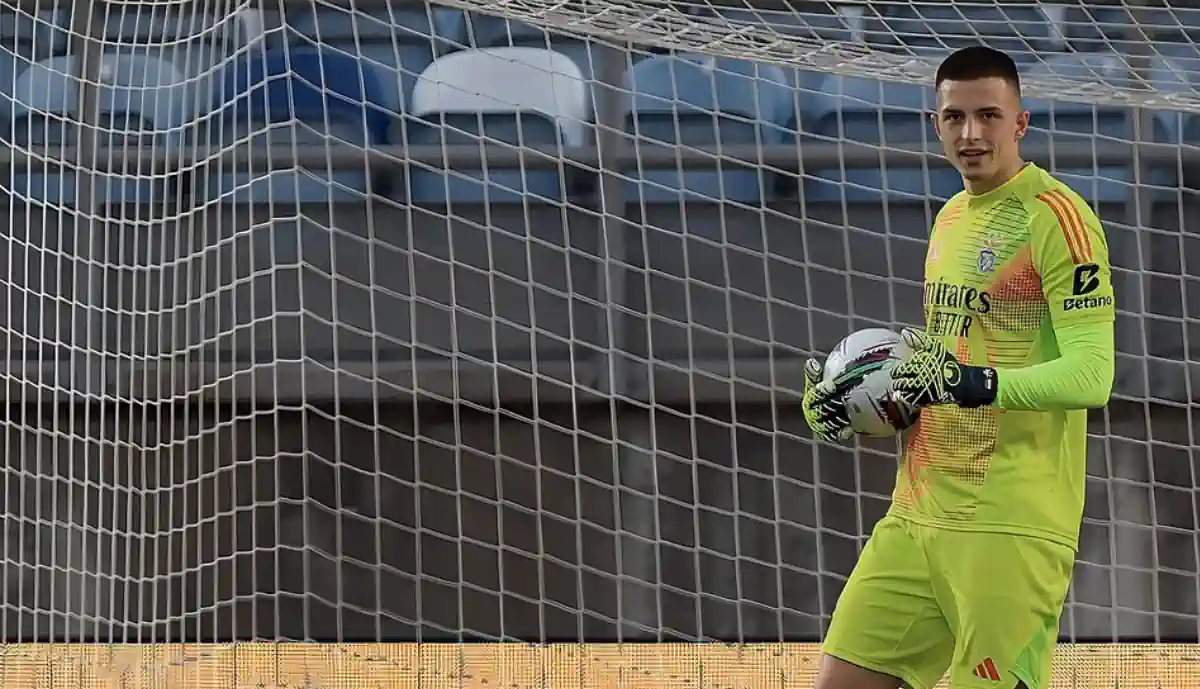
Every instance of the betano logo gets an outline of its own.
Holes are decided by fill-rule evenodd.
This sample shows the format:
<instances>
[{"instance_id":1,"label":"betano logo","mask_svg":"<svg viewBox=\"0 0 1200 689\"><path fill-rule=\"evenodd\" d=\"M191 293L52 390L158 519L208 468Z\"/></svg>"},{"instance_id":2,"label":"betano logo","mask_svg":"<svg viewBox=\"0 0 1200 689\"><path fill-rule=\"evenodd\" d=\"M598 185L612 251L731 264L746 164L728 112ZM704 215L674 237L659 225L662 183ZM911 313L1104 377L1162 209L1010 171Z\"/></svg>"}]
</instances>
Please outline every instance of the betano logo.
<instances>
[{"instance_id":1,"label":"betano logo","mask_svg":"<svg viewBox=\"0 0 1200 689\"><path fill-rule=\"evenodd\" d=\"M1099 287L1100 281L1098 276L1099 268L1097 264L1084 264L1076 267L1073 276L1073 281L1072 294L1076 296L1088 295Z\"/></svg>"},{"instance_id":2,"label":"betano logo","mask_svg":"<svg viewBox=\"0 0 1200 689\"><path fill-rule=\"evenodd\" d=\"M1114 302L1112 295L1087 296L1099 289L1101 282L1099 274L1099 266L1095 264L1083 264L1075 267L1072 283L1072 296L1063 300L1063 311L1084 310L1112 306Z\"/></svg>"}]
</instances>

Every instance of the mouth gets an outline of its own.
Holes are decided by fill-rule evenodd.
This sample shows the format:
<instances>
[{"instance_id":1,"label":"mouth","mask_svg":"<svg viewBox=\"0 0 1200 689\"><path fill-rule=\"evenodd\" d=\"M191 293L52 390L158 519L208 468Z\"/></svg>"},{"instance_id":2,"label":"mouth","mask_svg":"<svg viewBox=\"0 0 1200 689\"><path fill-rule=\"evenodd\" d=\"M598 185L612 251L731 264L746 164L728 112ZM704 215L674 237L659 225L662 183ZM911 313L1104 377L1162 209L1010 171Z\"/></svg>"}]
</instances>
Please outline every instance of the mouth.
<instances>
[{"instance_id":1,"label":"mouth","mask_svg":"<svg viewBox=\"0 0 1200 689\"><path fill-rule=\"evenodd\" d=\"M987 150L971 148L973 149L963 149L958 152L959 158L966 162L978 162L991 153Z\"/></svg>"}]
</instances>

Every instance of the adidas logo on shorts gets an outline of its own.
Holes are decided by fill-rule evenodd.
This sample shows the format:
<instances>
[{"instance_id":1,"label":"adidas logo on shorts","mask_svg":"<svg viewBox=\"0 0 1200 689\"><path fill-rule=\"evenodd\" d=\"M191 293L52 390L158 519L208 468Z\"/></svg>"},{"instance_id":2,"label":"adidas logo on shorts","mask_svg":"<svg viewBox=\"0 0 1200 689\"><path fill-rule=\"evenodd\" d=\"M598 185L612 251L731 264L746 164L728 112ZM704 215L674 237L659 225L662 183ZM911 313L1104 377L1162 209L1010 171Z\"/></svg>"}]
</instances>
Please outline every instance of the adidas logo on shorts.
<instances>
[{"instance_id":1,"label":"adidas logo on shorts","mask_svg":"<svg viewBox=\"0 0 1200 689\"><path fill-rule=\"evenodd\" d=\"M1001 678L992 659L987 656L975 669L973 674L978 677L998 682Z\"/></svg>"}]
</instances>

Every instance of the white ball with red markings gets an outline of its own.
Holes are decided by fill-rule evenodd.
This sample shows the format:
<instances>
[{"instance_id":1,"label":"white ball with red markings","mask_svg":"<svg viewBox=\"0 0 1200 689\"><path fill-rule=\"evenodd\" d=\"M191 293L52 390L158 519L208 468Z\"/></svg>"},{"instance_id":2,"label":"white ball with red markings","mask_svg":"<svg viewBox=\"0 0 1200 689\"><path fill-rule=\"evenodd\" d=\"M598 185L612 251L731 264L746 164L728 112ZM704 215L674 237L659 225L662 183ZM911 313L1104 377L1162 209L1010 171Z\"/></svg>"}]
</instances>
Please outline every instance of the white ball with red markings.
<instances>
[{"instance_id":1,"label":"white ball with red markings","mask_svg":"<svg viewBox=\"0 0 1200 689\"><path fill-rule=\"evenodd\" d=\"M887 393L891 382L890 370L913 354L898 333L884 328L869 328L854 332L839 343L826 360L824 367L824 381L843 391L850 426L855 433L872 437L890 437L912 426L918 415L918 411L894 399Z\"/></svg>"}]
</instances>

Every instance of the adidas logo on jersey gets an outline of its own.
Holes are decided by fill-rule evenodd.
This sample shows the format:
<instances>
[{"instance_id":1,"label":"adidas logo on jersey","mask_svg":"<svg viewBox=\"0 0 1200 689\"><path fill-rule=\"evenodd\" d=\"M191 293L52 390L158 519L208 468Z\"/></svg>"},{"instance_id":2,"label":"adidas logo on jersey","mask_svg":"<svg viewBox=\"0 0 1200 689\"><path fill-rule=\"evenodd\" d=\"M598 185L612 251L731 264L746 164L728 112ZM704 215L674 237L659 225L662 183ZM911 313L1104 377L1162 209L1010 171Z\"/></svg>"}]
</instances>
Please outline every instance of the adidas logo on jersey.
<instances>
[{"instance_id":1,"label":"adidas logo on jersey","mask_svg":"<svg viewBox=\"0 0 1200 689\"><path fill-rule=\"evenodd\" d=\"M992 659L987 656L975 669L973 674L978 677L994 681L999 681L1001 677Z\"/></svg>"}]
</instances>

